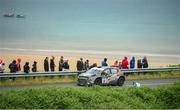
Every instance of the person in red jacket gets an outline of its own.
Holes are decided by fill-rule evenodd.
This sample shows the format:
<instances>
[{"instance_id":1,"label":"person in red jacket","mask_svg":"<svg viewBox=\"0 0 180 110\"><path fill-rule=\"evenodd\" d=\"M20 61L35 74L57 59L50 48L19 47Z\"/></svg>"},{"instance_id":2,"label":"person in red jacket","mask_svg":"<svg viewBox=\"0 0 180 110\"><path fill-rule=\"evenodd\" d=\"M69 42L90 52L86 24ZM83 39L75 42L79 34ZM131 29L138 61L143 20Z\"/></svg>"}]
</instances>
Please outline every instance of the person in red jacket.
<instances>
[{"instance_id":1,"label":"person in red jacket","mask_svg":"<svg viewBox=\"0 0 180 110\"><path fill-rule=\"evenodd\" d=\"M19 57L17 60L17 71L21 71L21 67L20 62L21 64L21 59Z\"/></svg>"},{"instance_id":2,"label":"person in red jacket","mask_svg":"<svg viewBox=\"0 0 180 110\"><path fill-rule=\"evenodd\" d=\"M125 56L123 60L122 61L122 69L128 69L128 65L129 65L127 57Z\"/></svg>"}]
</instances>

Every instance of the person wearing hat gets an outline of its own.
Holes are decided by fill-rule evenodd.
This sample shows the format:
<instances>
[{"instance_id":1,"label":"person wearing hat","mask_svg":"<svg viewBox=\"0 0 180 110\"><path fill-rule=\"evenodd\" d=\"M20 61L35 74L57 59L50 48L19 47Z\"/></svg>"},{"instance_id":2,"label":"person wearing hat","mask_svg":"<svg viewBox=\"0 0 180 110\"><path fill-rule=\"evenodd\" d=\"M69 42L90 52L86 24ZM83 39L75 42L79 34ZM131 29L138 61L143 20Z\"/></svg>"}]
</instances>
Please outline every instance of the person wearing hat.
<instances>
[{"instance_id":1,"label":"person wearing hat","mask_svg":"<svg viewBox=\"0 0 180 110\"><path fill-rule=\"evenodd\" d=\"M35 60L32 66L32 72L37 72L37 62Z\"/></svg>"}]
</instances>

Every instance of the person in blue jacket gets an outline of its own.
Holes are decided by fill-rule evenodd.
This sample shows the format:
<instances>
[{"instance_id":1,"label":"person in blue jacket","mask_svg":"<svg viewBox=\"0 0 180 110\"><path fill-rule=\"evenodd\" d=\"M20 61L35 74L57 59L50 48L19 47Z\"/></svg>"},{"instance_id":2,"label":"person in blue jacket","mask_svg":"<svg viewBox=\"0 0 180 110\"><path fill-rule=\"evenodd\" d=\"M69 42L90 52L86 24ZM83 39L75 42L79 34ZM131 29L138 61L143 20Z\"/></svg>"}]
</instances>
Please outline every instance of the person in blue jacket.
<instances>
[{"instance_id":1,"label":"person in blue jacket","mask_svg":"<svg viewBox=\"0 0 180 110\"><path fill-rule=\"evenodd\" d=\"M135 57L132 57L131 61L130 59L130 69L134 69L135 67Z\"/></svg>"}]
</instances>

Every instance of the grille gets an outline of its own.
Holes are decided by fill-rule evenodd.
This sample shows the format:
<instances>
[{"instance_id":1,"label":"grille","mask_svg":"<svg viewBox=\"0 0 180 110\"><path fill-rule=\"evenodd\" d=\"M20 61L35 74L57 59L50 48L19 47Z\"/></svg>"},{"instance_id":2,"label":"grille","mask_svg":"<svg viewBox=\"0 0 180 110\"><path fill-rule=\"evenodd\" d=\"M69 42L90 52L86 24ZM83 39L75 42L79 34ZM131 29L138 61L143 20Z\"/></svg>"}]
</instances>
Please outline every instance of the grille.
<instances>
[{"instance_id":1,"label":"grille","mask_svg":"<svg viewBox=\"0 0 180 110\"><path fill-rule=\"evenodd\" d=\"M78 79L79 84L84 85L86 85L87 81L88 80L82 79Z\"/></svg>"}]
</instances>

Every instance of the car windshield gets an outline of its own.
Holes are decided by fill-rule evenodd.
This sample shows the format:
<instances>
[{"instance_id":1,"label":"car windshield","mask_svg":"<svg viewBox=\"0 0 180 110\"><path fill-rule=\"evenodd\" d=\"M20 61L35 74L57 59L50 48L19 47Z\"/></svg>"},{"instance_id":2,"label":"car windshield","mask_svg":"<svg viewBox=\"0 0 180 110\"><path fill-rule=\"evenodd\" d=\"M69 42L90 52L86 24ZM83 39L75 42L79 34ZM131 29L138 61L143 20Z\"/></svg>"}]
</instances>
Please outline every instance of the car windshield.
<instances>
[{"instance_id":1,"label":"car windshield","mask_svg":"<svg viewBox=\"0 0 180 110\"><path fill-rule=\"evenodd\" d=\"M86 72L92 74L96 74L100 73L101 70L95 69L91 69Z\"/></svg>"}]
</instances>

